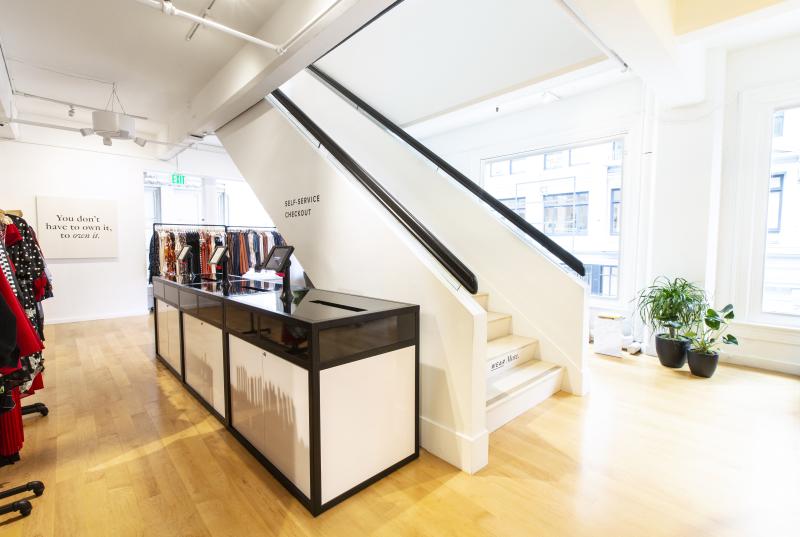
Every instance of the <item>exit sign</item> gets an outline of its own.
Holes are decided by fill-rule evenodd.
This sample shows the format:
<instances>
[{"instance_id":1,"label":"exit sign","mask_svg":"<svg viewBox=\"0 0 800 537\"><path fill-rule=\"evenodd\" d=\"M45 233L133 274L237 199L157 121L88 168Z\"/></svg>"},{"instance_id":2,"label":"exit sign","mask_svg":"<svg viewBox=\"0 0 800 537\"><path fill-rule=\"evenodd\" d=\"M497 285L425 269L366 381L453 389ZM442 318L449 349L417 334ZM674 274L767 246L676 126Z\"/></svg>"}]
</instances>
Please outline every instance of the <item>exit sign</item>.
<instances>
[{"instance_id":1,"label":"exit sign","mask_svg":"<svg viewBox=\"0 0 800 537\"><path fill-rule=\"evenodd\" d=\"M171 178L172 182L172 184L183 185L185 184L185 176L181 174L172 174Z\"/></svg>"}]
</instances>

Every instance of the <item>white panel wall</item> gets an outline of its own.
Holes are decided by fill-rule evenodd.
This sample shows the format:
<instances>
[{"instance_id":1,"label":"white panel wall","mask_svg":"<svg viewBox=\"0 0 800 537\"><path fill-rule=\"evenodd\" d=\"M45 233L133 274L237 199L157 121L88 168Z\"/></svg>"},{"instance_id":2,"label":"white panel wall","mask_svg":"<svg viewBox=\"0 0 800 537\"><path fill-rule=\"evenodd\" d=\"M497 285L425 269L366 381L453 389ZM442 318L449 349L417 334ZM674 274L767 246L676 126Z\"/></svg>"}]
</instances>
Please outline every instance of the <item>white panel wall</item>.
<instances>
[{"instance_id":1,"label":"white panel wall","mask_svg":"<svg viewBox=\"0 0 800 537\"><path fill-rule=\"evenodd\" d=\"M478 200L453 181L439 174L424 160L356 110L305 71L296 76L284 88L289 96L319 125L422 221L477 274L482 291L489 291L491 308L513 314L515 334L538 337L543 359L567 368L565 388L573 393L584 394L584 360L588 338L585 286L553 263L536 249L523 241Z\"/></svg>"},{"instance_id":2,"label":"white panel wall","mask_svg":"<svg viewBox=\"0 0 800 537\"><path fill-rule=\"evenodd\" d=\"M341 172L278 111L264 101L218 132L226 148L288 242L294 245L306 271L317 287L418 304L421 308L421 441L423 447L465 471L476 471L488 462L488 438L485 426L485 358L478 349L486 340L486 314L465 291L459 290L427 252L354 180ZM287 217L286 199L320 195L320 201L306 207L312 209L308 217Z\"/></svg>"},{"instance_id":3,"label":"white panel wall","mask_svg":"<svg viewBox=\"0 0 800 537\"><path fill-rule=\"evenodd\" d=\"M0 208L23 210L25 219L36 228L36 195L116 199L119 209L119 254L117 258L98 260L61 260L48 263L54 278L54 298L44 301L46 323L64 322L145 314L146 310L147 261L143 242L144 230L143 171L175 171L175 162L163 162L153 157L150 148L140 149L132 143L116 142L112 148L105 148L98 137L81 138L79 134L33 127L21 126L19 140L0 140ZM210 175L235 178L240 176L228 157L222 154L186 150L179 158L181 170L187 174Z\"/></svg>"}]
</instances>

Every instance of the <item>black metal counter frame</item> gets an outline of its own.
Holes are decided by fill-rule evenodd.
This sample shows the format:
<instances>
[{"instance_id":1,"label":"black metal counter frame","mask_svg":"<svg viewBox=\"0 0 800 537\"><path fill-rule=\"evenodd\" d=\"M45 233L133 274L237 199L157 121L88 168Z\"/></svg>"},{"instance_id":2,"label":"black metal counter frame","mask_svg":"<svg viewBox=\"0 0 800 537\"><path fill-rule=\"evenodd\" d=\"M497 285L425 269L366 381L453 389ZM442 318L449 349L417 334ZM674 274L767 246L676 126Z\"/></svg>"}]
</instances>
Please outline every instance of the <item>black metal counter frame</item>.
<instances>
[{"instance_id":1,"label":"black metal counter frame","mask_svg":"<svg viewBox=\"0 0 800 537\"><path fill-rule=\"evenodd\" d=\"M288 490L315 516L332 507L418 457L419 453L419 307L314 290L320 299L315 301L310 294L304 300L312 308L336 307L363 311L351 311L338 318L308 320L301 315L296 317L260 307L259 299L279 292L222 295L208 290L216 288L214 283L189 286L160 277L154 279L156 356L183 384L186 389ZM413 446L409 443L407 454L374 472L333 496L329 490L323 498L322 412L327 414L330 423L330 398L322 411L321 377L330 369L334 378L349 365L370 368L367 358L388 359L394 351L413 358L413 394L407 398L413 408L413 434L410 425L383 424L384 428L405 428L413 437ZM236 406L233 401L231 338L236 338L237 346L249 345L264 352L264 369L274 356L307 372L309 486L306 493L287 475L237 427ZM221 411L187 381L187 358L186 323L196 325L198 321L221 331L222 367L224 387L224 411ZM342 299L390 305L378 311L344 305ZM159 334L159 330L175 331L177 325L179 343L164 344L171 334ZM239 279L237 285L241 291L257 283ZM281 341L293 341L293 347L280 343L276 333L282 334ZM250 383L262 381L244 375ZM329 296L340 297L337 304Z\"/></svg>"}]
</instances>

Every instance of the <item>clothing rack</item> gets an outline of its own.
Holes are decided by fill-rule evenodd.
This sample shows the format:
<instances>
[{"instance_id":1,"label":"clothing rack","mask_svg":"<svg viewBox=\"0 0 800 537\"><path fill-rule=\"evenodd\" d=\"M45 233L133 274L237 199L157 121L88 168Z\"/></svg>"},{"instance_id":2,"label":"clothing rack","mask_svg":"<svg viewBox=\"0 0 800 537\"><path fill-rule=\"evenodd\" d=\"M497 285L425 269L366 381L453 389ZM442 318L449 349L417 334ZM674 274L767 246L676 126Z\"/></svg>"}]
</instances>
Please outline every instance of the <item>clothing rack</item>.
<instances>
[{"instance_id":1,"label":"clothing rack","mask_svg":"<svg viewBox=\"0 0 800 537\"><path fill-rule=\"evenodd\" d=\"M30 481L25 484L0 491L0 499L4 499L28 492L33 492L35 497L40 497L44 493L45 485L40 481ZM4 515L10 513L19 512L22 517L26 517L30 515L32 511L32 505L28 498L23 498L4 505L0 505L0 515ZM39 413L43 416L49 415L49 410L45 403L38 402L28 405L20 405L20 411L22 415L26 415ZM23 211L18 209L6 210L0 209L0 217L4 217L8 214L23 218ZM15 458L5 462L3 466L9 462L13 463L19 460L18 453Z\"/></svg>"},{"instance_id":2,"label":"clothing rack","mask_svg":"<svg viewBox=\"0 0 800 537\"><path fill-rule=\"evenodd\" d=\"M152 227L154 236L159 230L162 231L173 229L176 231L185 230L186 232L197 231L212 231L224 233L226 244L230 237L229 233L246 232L252 231L259 232L278 232L276 226L234 226L218 224L185 224L161 222L153 222Z\"/></svg>"}]
</instances>

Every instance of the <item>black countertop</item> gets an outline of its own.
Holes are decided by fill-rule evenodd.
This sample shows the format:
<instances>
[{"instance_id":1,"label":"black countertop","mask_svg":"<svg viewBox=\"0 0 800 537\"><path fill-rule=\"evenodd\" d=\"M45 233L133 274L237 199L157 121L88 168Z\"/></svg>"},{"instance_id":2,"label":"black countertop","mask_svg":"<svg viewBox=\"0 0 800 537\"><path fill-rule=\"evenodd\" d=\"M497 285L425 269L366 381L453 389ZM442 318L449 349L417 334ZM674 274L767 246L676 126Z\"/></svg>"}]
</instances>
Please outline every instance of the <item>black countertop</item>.
<instances>
[{"instance_id":1,"label":"black countertop","mask_svg":"<svg viewBox=\"0 0 800 537\"><path fill-rule=\"evenodd\" d=\"M219 297L233 305L241 305L248 308L298 320L308 323L316 323L365 316L370 314L417 307L409 304L319 289L292 289L293 299L291 304L284 305L281 299L282 287L280 283L251 280L238 277L231 277L228 289L224 289L221 282L208 275L197 275L191 278L186 277L162 276L157 278L169 284L194 291Z\"/></svg>"}]
</instances>

